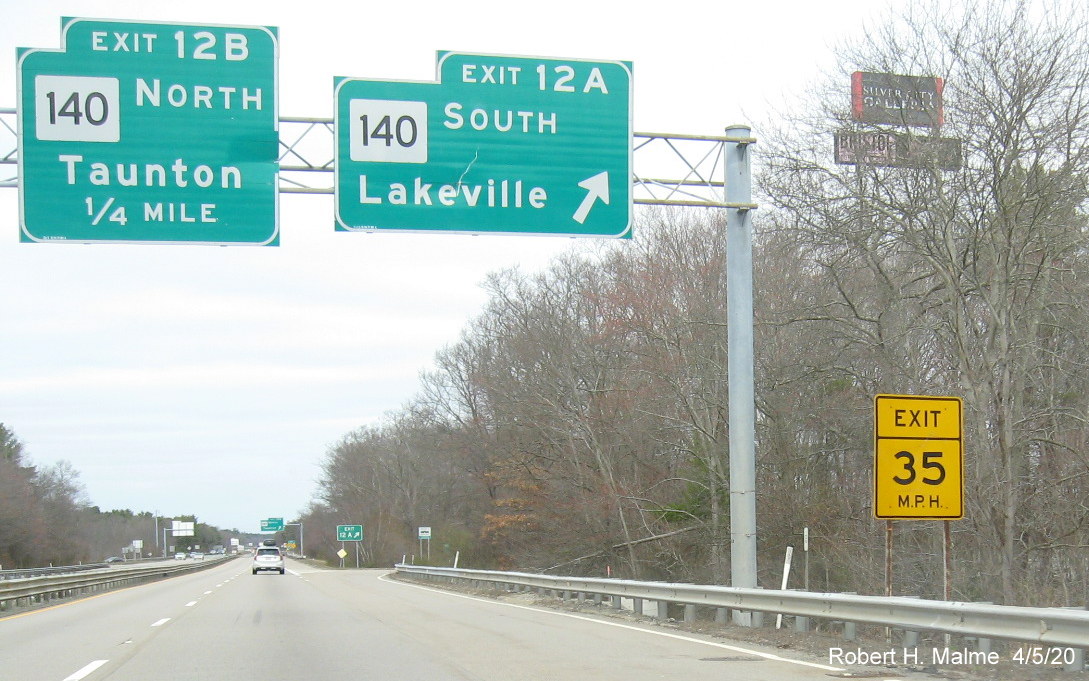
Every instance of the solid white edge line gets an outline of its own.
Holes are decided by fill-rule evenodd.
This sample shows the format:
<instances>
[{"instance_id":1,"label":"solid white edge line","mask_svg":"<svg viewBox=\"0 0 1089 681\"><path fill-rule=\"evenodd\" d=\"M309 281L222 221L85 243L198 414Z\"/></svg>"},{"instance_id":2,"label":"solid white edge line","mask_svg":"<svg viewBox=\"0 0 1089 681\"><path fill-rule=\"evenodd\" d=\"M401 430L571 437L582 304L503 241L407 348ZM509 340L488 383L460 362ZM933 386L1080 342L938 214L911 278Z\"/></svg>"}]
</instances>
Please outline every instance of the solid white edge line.
<instances>
[{"instance_id":1,"label":"solid white edge line","mask_svg":"<svg viewBox=\"0 0 1089 681\"><path fill-rule=\"evenodd\" d=\"M79 681L90 674L101 666L107 663L109 660L97 660L88 664L79 670L64 679L64 681Z\"/></svg>"},{"instance_id":2,"label":"solid white edge line","mask_svg":"<svg viewBox=\"0 0 1089 681\"><path fill-rule=\"evenodd\" d=\"M384 573L377 578L381 581L416 588L475 601L494 604L541 613L557 615L619 628L696 643L759 657L765 659L815 668L827 671L843 672L847 669L823 664L792 659L772 654L672 633L619 623L548 609L513 604L491 599L486 599L396 580L386 579L390 573Z\"/></svg>"},{"instance_id":3,"label":"solid white edge line","mask_svg":"<svg viewBox=\"0 0 1089 681\"><path fill-rule=\"evenodd\" d=\"M151 627L158 627L163 625L168 622L172 618L163 618L151 624Z\"/></svg>"}]
</instances>

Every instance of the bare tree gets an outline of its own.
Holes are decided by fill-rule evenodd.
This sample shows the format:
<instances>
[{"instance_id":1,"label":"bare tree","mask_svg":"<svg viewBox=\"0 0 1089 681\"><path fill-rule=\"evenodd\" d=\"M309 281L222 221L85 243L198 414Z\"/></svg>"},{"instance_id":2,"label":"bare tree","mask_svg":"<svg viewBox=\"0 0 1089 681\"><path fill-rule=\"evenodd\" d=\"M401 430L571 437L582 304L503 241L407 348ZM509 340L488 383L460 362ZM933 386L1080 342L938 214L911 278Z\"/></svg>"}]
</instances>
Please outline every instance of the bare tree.
<instances>
[{"instance_id":1,"label":"bare tree","mask_svg":"<svg viewBox=\"0 0 1089 681\"><path fill-rule=\"evenodd\" d=\"M963 585L974 596L1018 602L1033 594L1032 557L1040 537L1056 533L1040 523L1042 470L1060 468L1063 478L1083 486L1089 473L1082 461L1071 467L1062 433L1085 428L1086 406L1071 398L1085 363L1084 320L1078 300L1085 293L1075 280L1085 257L1086 172L1089 150L1089 64L1085 8L999 0L951 12L935 3L921 5L890 21L842 54L847 70L939 76L945 79L946 124L939 133L962 140L965 167L952 173L939 168L835 167L828 161L827 141L846 119L844 106L826 107L822 118L808 121L803 134L827 146L799 145L797 136L776 146L763 186L781 210L776 225L810 247L815 261L838 286L821 322L861 342L873 365L892 369L863 387L878 392L938 391L964 395L968 438L968 530L961 533L962 554L986 579ZM1069 507L1074 528L1083 525L1084 507Z\"/></svg>"}]
</instances>

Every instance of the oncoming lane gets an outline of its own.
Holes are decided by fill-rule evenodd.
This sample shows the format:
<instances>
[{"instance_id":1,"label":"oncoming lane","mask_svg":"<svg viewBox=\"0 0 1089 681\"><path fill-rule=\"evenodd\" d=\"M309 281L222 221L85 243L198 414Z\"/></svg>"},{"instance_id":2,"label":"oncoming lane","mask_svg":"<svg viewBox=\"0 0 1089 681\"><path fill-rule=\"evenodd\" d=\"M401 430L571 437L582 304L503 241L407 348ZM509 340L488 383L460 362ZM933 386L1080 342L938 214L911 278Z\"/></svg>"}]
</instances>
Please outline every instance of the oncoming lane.
<instances>
[{"instance_id":1,"label":"oncoming lane","mask_svg":"<svg viewBox=\"0 0 1089 681\"><path fill-rule=\"evenodd\" d=\"M241 561L229 561L210 569L155 582L98 594L0 618L0 678L22 681L76 681L103 678L110 668L111 662L126 654L182 614L189 603L197 604L209 600L245 567Z\"/></svg>"}]
</instances>

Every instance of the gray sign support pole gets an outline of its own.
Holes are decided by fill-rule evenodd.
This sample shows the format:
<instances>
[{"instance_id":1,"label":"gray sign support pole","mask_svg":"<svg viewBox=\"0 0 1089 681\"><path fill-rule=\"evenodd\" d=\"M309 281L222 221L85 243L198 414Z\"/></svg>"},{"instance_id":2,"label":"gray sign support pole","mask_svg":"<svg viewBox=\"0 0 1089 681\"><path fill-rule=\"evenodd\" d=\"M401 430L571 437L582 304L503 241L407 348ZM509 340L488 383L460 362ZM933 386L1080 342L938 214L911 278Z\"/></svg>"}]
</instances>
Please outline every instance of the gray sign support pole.
<instances>
[{"instance_id":1,"label":"gray sign support pole","mask_svg":"<svg viewBox=\"0 0 1089 681\"><path fill-rule=\"evenodd\" d=\"M729 429L731 544L731 583L733 587L752 588L757 587L755 455L755 423L751 211L754 207L751 195L751 146L755 141L748 126L736 125L726 128L725 157L725 202L727 206L727 277ZM751 627L752 617L750 612L734 611L735 623Z\"/></svg>"},{"instance_id":2,"label":"gray sign support pole","mask_svg":"<svg viewBox=\"0 0 1089 681\"><path fill-rule=\"evenodd\" d=\"M305 558L304 537L304 526L302 522L298 523L285 524L284 527L291 526L296 526L299 528L298 535L298 550L300 555Z\"/></svg>"}]
</instances>

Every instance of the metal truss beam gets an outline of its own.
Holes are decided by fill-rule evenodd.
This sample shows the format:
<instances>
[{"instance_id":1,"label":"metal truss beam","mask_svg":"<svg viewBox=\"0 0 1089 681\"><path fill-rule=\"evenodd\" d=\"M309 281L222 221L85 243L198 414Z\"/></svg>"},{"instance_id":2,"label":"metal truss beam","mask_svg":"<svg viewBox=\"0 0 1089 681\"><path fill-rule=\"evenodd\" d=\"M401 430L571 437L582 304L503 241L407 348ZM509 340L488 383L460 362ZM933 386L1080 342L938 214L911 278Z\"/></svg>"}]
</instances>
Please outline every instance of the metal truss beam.
<instances>
[{"instance_id":1,"label":"metal truss beam","mask_svg":"<svg viewBox=\"0 0 1089 681\"><path fill-rule=\"evenodd\" d=\"M737 140L731 137L636 132L633 139L633 199L636 204L678 206L755 208L755 205L735 206L725 201L724 162L724 145L729 141L752 143L754 139ZM280 165L280 194L333 194L334 151L336 136L332 118L281 117L279 121L280 127L279 161ZM15 108L0 108L0 187L18 188L17 116Z\"/></svg>"}]
</instances>

